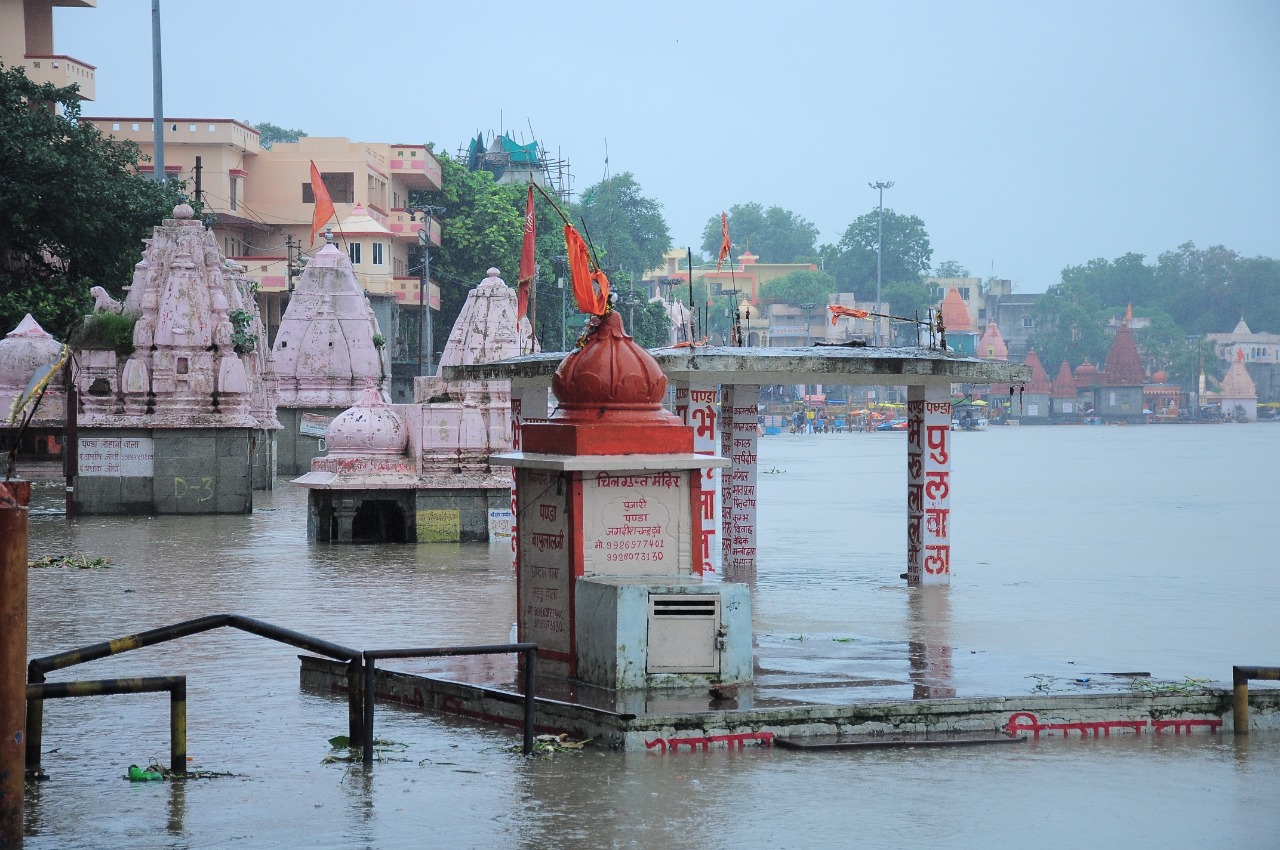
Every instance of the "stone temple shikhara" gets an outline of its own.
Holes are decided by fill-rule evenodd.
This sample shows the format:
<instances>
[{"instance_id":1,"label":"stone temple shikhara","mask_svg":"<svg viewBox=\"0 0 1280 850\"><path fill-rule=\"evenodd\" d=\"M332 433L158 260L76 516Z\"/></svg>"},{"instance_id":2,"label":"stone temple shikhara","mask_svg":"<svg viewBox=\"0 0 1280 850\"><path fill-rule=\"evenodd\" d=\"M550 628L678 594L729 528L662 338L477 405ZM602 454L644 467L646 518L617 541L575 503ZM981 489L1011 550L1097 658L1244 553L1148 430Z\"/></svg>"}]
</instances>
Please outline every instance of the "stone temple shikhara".
<instances>
[{"instance_id":1,"label":"stone temple shikhara","mask_svg":"<svg viewBox=\"0 0 1280 850\"><path fill-rule=\"evenodd\" d=\"M308 536L318 541L441 542L489 540L495 527L510 523L511 470L491 464L491 456L511 449L513 436L510 383L502 380L449 381L438 376L417 377L413 404L388 404L377 386L365 386L363 398L334 418L323 435L327 453L310 461L310 472L295 481L310 489ZM451 331L441 359L441 368L514 357L531 345L527 322L518 321L516 294L491 267L485 280L470 292ZM325 349L314 345L308 351L323 353ZM295 399L304 393L300 379ZM291 396L282 385L282 398ZM287 371L285 359L277 369Z\"/></svg>"},{"instance_id":2,"label":"stone temple shikhara","mask_svg":"<svg viewBox=\"0 0 1280 850\"><path fill-rule=\"evenodd\" d=\"M76 421L74 507L76 513L246 513L251 511L255 453L260 477L269 480L272 433L276 428L269 362L259 350L265 334L247 280L236 265L227 262L209 232L184 202L152 233L122 305L99 293L95 313L86 319L75 356Z\"/></svg>"}]
</instances>

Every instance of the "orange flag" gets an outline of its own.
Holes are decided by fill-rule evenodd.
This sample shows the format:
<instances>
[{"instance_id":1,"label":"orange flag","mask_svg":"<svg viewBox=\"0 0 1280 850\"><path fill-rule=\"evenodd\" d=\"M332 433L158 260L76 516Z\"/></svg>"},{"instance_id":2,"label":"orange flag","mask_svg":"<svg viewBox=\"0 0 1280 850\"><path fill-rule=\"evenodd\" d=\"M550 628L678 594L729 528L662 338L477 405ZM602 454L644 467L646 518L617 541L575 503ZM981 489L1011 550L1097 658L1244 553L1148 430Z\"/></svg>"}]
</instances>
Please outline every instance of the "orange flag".
<instances>
[{"instance_id":1,"label":"orange flag","mask_svg":"<svg viewBox=\"0 0 1280 850\"><path fill-rule=\"evenodd\" d=\"M844 316L855 318L869 318L870 314L868 311L860 310L841 305L828 305L828 310L832 313L831 322L833 326L837 324L839 317Z\"/></svg>"},{"instance_id":2,"label":"orange flag","mask_svg":"<svg viewBox=\"0 0 1280 850\"><path fill-rule=\"evenodd\" d=\"M571 225L566 225L564 231L571 276L572 287L580 312L598 316L604 315L608 308L610 286L607 276L600 270L592 271L590 258L587 246L578 232Z\"/></svg>"},{"instance_id":3,"label":"orange flag","mask_svg":"<svg viewBox=\"0 0 1280 850\"><path fill-rule=\"evenodd\" d=\"M311 230L311 245L314 245L316 235L335 214L335 209L315 163L311 160L310 167L310 173L313 197L315 202Z\"/></svg>"},{"instance_id":4,"label":"orange flag","mask_svg":"<svg viewBox=\"0 0 1280 850\"><path fill-rule=\"evenodd\" d=\"M518 318L523 318L528 311L532 283L536 273L535 243L536 239L536 222L534 200L534 188L532 182L528 189L522 250L519 265L517 282L518 300Z\"/></svg>"},{"instance_id":5,"label":"orange flag","mask_svg":"<svg viewBox=\"0 0 1280 850\"><path fill-rule=\"evenodd\" d=\"M720 271L722 263L730 256L731 242L726 213L722 212L722 240L719 250L716 268L717 272Z\"/></svg>"}]
</instances>

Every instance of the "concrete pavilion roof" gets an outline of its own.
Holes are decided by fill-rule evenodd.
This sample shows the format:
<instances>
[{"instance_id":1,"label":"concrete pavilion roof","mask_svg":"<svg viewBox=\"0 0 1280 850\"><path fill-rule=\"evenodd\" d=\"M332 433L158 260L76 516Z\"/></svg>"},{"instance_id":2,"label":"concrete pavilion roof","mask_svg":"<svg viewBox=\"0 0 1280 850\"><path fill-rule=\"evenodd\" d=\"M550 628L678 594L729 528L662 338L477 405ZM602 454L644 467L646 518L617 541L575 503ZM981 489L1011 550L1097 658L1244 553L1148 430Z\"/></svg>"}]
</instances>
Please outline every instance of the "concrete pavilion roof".
<instances>
[{"instance_id":1,"label":"concrete pavilion roof","mask_svg":"<svg viewBox=\"0 0 1280 850\"><path fill-rule=\"evenodd\" d=\"M651 352L669 379L694 383L760 385L795 383L822 383L840 385L902 386L907 385L1026 383L1032 374L1029 367L924 348L851 348L828 346L788 348L708 347L651 349ZM444 378L452 380L510 380L514 386L546 386L567 352L544 352L487 363L444 367Z\"/></svg>"}]
</instances>

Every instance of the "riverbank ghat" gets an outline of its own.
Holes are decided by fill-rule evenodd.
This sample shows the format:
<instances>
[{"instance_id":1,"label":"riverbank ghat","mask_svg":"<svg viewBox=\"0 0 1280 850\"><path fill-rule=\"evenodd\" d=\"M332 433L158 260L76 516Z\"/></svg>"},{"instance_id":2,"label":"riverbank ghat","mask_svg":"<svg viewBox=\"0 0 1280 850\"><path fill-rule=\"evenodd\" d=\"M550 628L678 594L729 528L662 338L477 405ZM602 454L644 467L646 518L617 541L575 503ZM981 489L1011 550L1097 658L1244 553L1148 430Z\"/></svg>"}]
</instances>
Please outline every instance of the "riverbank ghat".
<instances>
[{"instance_id":1,"label":"riverbank ghat","mask_svg":"<svg viewBox=\"0 0 1280 850\"><path fill-rule=\"evenodd\" d=\"M759 429L759 389L761 385L815 383L858 386L906 386L908 390L906 456L907 471L907 562L905 576L908 585L950 584L951 386L955 383L1020 385L1031 378L1028 367L984 360L934 348L853 348L831 347L789 348L685 347L654 350L652 355L675 388L674 413L694 429L696 453L719 454L731 462L720 472L718 493L713 469L704 470L701 537L702 571L709 571L719 565L726 580L751 582L757 571L756 483ZM445 378L460 380L510 380L514 395L529 399L523 422L528 423L545 402L546 390L565 353L551 352L444 369Z\"/></svg>"}]
</instances>

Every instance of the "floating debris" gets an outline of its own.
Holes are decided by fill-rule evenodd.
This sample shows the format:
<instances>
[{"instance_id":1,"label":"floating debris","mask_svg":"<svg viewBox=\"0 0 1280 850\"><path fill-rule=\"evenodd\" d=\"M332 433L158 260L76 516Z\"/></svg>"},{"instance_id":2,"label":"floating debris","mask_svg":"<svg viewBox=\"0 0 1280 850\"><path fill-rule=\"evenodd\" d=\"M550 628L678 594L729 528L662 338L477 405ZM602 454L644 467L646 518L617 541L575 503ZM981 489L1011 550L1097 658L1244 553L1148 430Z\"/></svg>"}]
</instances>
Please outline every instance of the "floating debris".
<instances>
[{"instance_id":1,"label":"floating debris","mask_svg":"<svg viewBox=\"0 0 1280 850\"><path fill-rule=\"evenodd\" d=\"M28 562L29 568L47 568L93 570L104 569L114 562L104 557L72 556L53 555Z\"/></svg>"},{"instance_id":2,"label":"floating debris","mask_svg":"<svg viewBox=\"0 0 1280 850\"><path fill-rule=\"evenodd\" d=\"M358 746L351 746L349 736L341 735L327 740L333 750L322 760L322 764L332 764L346 762L358 762L363 760L363 748ZM403 752L408 749L408 744L381 739L375 739L373 745L373 760L389 762L394 761L407 762L411 759L400 757L396 754Z\"/></svg>"},{"instance_id":3,"label":"floating debris","mask_svg":"<svg viewBox=\"0 0 1280 850\"><path fill-rule=\"evenodd\" d=\"M232 778L239 775L229 772L188 769L182 773L175 773L153 758L146 768L141 768L137 765L130 765L126 777L130 782L181 781L216 778Z\"/></svg>"},{"instance_id":4,"label":"floating debris","mask_svg":"<svg viewBox=\"0 0 1280 850\"><path fill-rule=\"evenodd\" d=\"M534 739L533 755L546 756L552 756L558 753L580 752L593 739L588 739L580 741L571 741L567 733L537 735ZM511 752L518 753L523 753L523 745L514 745L506 749Z\"/></svg>"}]
</instances>

